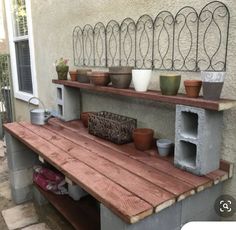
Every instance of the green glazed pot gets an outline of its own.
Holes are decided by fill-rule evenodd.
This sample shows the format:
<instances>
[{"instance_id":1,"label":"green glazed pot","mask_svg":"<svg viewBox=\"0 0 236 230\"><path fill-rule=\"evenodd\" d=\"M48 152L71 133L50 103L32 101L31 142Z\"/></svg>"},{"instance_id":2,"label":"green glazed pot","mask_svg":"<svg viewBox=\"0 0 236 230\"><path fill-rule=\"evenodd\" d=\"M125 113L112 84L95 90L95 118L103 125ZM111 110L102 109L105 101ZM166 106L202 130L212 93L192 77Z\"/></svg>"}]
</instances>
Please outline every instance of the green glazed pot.
<instances>
[{"instance_id":1,"label":"green glazed pot","mask_svg":"<svg viewBox=\"0 0 236 230\"><path fill-rule=\"evenodd\" d=\"M58 65L57 64L56 69L58 75L58 79L61 80L67 80L68 70L69 72L69 66L62 65Z\"/></svg>"},{"instance_id":2,"label":"green glazed pot","mask_svg":"<svg viewBox=\"0 0 236 230\"><path fill-rule=\"evenodd\" d=\"M178 92L180 85L181 79L181 75L175 74L163 74L161 75L160 76L160 85L161 91L163 95L176 95Z\"/></svg>"}]
</instances>

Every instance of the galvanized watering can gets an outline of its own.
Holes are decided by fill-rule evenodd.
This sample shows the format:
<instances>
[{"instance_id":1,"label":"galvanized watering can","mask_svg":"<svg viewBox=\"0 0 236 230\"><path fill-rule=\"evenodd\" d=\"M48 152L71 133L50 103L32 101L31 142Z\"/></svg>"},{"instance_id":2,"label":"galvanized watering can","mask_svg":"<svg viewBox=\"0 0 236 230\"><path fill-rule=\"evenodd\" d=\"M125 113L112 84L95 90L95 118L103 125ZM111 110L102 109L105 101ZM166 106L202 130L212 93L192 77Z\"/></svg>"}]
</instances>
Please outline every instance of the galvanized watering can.
<instances>
[{"instance_id":1,"label":"galvanized watering can","mask_svg":"<svg viewBox=\"0 0 236 230\"><path fill-rule=\"evenodd\" d=\"M30 119L32 124L39 125L45 125L50 118L53 117L51 113L45 109L45 107L43 103L40 99L36 97L31 97L33 98L30 98L28 102L28 106L30 113ZM43 108L44 109L30 109L30 101L33 99L37 99L41 104Z\"/></svg>"}]
</instances>

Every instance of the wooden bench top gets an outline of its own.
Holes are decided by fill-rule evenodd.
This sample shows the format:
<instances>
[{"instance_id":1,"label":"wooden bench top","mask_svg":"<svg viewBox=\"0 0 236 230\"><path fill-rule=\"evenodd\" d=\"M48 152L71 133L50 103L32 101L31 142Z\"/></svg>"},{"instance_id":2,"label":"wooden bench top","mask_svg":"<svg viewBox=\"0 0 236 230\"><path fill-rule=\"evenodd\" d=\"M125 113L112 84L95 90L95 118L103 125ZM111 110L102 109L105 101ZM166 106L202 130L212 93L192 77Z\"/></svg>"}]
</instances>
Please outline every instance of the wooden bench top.
<instances>
[{"instance_id":1,"label":"wooden bench top","mask_svg":"<svg viewBox=\"0 0 236 230\"><path fill-rule=\"evenodd\" d=\"M154 213L162 210L181 200L229 178L232 177L232 169L233 165L221 160L221 169L215 171L205 176L200 177L176 168L173 164L173 158L169 157L159 157L155 149L144 152L136 150L133 143L122 145L117 145L94 136L90 135L79 120L68 122L63 122L57 119L50 119L49 124L42 126L36 126L26 122L4 124L5 129L13 136L25 144L39 155L58 169L67 177L79 185L84 189L125 221L129 223L134 223Z\"/></svg>"}]
</instances>

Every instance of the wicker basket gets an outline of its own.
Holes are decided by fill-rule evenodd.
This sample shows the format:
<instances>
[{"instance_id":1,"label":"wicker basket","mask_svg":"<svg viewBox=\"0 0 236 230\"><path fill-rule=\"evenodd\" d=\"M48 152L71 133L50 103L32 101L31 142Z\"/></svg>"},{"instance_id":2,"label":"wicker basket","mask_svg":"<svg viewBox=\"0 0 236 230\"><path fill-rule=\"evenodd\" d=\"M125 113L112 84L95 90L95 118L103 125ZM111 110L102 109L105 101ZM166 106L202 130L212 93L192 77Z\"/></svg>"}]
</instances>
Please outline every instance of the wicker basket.
<instances>
[{"instance_id":1,"label":"wicker basket","mask_svg":"<svg viewBox=\"0 0 236 230\"><path fill-rule=\"evenodd\" d=\"M104 111L96 113L90 115L88 129L90 134L97 136L110 141L117 144L122 144L127 143L132 141L132 134L133 130L137 127L137 120L129 117L123 116L116 114Z\"/></svg>"}]
</instances>

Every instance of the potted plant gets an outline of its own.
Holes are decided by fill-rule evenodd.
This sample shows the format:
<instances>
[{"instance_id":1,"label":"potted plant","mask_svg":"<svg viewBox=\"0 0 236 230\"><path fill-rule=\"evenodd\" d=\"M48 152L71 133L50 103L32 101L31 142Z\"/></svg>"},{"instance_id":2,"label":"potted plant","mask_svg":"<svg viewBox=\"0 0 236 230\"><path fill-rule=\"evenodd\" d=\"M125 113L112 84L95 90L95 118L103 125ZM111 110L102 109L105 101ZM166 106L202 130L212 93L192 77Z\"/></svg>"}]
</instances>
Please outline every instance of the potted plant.
<instances>
[{"instance_id":1,"label":"potted plant","mask_svg":"<svg viewBox=\"0 0 236 230\"><path fill-rule=\"evenodd\" d=\"M132 72L132 79L134 86L135 90L139 92L146 92L148 88L151 79L152 71L153 70L145 69L133 69Z\"/></svg>"},{"instance_id":2,"label":"potted plant","mask_svg":"<svg viewBox=\"0 0 236 230\"><path fill-rule=\"evenodd\" d=\"M58 79L61 80L67 80L68 70L69 72L69 66L67 65L68 61L68 59L61 58L57 60L56 60L55 64L56 66L56 70L58 75Z\"/></svg>"},{"instance_id":3,"label":"potted plant","mask_svg":"<svg viewBox=\"0 0 236 230\"><path fill-rule=\"evenodd\" d=\"M206 71L202 71L201 74L202 79L203 83L203 98L207 100L219 100L223 86L225 76L225 72L220 72Z\"/></svg>"}]
</instances>

